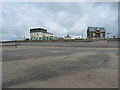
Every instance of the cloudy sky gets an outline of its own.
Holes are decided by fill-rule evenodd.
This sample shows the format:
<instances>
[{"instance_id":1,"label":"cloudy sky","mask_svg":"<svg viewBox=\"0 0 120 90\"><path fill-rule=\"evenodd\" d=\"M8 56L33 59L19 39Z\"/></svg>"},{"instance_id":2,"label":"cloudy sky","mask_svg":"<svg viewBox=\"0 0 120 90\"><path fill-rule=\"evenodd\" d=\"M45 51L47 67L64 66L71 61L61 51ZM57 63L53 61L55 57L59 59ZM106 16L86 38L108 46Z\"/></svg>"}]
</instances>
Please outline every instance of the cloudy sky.
<instances>
[{"instance_id":1,"label":"cloudy sky","mask_svg":"<svg viewBox=\"0 0 120 90\"><path fill-rule=\"evenodd\" d=\"M109 34L110 37L115 35L116 37L118 33L118 3L116 2L71 2L18 2L5 2L3 3L2 4L2 40L10 40L23 39L25 34L25 36L26 38L30 36L29 29L31 28L38 27L47 29L49 33L50 32L52 33L56 36L64 36L67 34L68 34L74 37L81 37L82 33L84 34L84 38L86 38L86 30L88 26L97 26L104 27Z\"/></svg>"}]
</instances>

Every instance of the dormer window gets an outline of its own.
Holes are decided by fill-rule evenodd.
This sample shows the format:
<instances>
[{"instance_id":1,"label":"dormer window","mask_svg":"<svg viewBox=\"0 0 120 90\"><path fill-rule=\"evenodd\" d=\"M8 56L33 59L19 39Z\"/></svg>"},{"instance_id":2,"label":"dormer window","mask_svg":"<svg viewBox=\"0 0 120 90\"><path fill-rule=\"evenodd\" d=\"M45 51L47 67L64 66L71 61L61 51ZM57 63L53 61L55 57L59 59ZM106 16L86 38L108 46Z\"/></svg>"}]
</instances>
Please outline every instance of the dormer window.
<instances>
[{"instance_id":1,"label":"dormer window","mask_svg":"<svg viewBox=\"0 0 120 90\"><path fill-rule=\"evenodd\" d=\"M100 30L96 30L96 33L100 33Z\"/></svg>"}]
</instances>

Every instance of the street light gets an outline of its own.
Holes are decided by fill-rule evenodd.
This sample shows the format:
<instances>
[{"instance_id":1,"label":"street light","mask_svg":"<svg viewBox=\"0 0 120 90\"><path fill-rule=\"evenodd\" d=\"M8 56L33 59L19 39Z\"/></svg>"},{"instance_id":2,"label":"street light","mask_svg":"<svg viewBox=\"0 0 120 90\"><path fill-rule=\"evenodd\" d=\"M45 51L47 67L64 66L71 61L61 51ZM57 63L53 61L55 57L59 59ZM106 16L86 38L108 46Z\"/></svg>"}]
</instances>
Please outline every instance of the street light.
<instances>
[{"instance_id":1,"label":"street light","mask_svg":"<svg viewBox=\"0 0 120 90\"><path fill-rule=\"evenodd\" d=\"M24 41L25 39L25 33L24 35Z\"/></svg>"},{"instance_id":2,"label":"street light","mask_svg":"<svg viewBox=\"0 0 120 90\"><path fill-rule=\"evenodd\" d=\"M83 38L83 31L85 30L82 30L82 40Z\"/></svg>"}]
</instances>

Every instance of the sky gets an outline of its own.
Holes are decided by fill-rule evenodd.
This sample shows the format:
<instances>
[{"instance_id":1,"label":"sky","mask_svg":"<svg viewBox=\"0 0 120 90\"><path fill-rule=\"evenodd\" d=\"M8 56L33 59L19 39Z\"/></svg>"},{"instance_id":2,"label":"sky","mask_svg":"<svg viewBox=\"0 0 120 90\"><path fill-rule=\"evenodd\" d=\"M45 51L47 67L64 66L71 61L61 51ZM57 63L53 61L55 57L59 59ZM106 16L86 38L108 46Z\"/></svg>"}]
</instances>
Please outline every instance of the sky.
<instances>
[{"instance_id":1,"label":"sky","mask_svg":"<svg viewBox=\"0 0 120 90\"><path fill-rule=\"evenodd\" d=\"M63 37L67 35L68 34L74 38L79 37L81 37L83 32L84 38L86 38L86 33L88 26L99 27L104 27L109 34L109 37L117 36L118 34L118 3L116 2L3 2L2 5L2 12L0 9L0 11L2 14L0 17L2 16L2 19L0 19L0 23L2 28L2 40L13 40L24 39L24 35L26 39L30 37L30 29L33 28L43 28L48 30L48 32L52 33L56 36L61 36ZM1 5L0 7L1 9Z\"/></svg>"}]
</instances>

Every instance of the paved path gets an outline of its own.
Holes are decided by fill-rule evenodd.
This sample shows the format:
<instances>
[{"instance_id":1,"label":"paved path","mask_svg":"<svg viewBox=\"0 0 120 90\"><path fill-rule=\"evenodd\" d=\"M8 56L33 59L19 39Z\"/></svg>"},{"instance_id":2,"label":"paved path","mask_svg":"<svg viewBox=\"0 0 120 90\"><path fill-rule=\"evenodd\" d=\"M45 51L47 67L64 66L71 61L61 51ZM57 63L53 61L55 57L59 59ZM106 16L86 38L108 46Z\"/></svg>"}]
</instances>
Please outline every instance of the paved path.
<instances>
[{"instance_id":1,"label":"paved path","mask_svg":"<svg viewBox=\"0 0 120 90\"><path fill-rule=\"evenodd\" d=\"M26 87L37 88L46 88L44 87L53 88L58 88L62 87L63 88L67 87L76 88L101 88L99 87L107 88L111 88L118 87L118 52L117 48L79 48L67 47L69 48L61 47L20 47L16 48L10 47L4 47L3 50L3 87L13 87L22 88Z\"/></svg>"}]
</instances>

